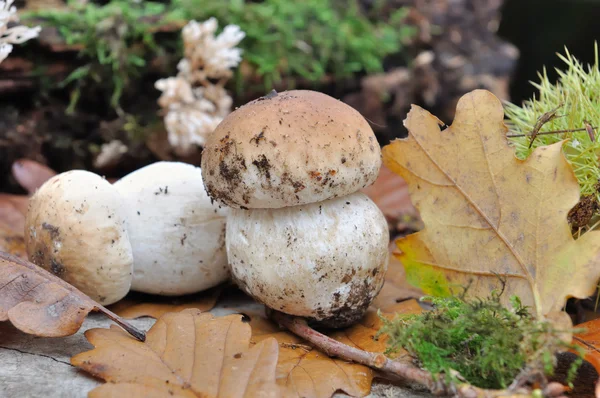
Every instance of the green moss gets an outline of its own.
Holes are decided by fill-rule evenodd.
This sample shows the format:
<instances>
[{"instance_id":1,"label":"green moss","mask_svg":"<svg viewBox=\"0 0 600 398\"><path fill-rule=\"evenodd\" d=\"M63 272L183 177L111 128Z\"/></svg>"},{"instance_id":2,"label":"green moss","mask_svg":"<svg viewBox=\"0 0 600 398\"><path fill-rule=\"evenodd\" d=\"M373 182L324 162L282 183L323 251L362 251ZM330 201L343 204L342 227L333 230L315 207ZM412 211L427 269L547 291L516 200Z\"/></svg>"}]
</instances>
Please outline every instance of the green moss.
<instances>
[{"instance_id":1,"label":"green moss","mask_svg":"<svg viewBox=\"0 0 600 398\"><path fill-rule=\"evenodd\" d=\"M253 68L260 79L261 89L266 92L285 77L287 85L294 86L293 77L299 77L318 84L327 74L341 79L357 72L378 72L383 70L382 63L385 56L402 51L402 42L413 35L414 29L402 24L406 9L399 9L382 22L372 22L360 11L356 0L341 2L334 0L308 0L304 1L270 0L255 2L240 0L207 1L203 0L173 0L167 3L145 1L113 0L104 5L69 0L67 10L44 10L27 13L22 19L34 19L43 26L52 26L57 28L68 44L81 45L82 66L75 70L62 84L72 88L72 110L85 86L103 87L113 107L118 109L122 94L130 87L136 87L151 59L180 58L182 54L181 38L178 30L165 34L164 27L172 23L176 26L191 20L203 21L214 16L222 27L228 24L237 24L247 35L239 46L244 50L243 57ZM243 77L238 72L236 86L240 92L244 90ZM159 40L155 32L162 32Z\"/></svg>"},{"instance_id":2,"label":"green moss","mask_svg":"<svg viewBox=\"0 0 600 398\"><path fill-rule=\"evenodd\" d=\"M413 35L414 29L402 23L407 10L402 8L394 12L384 22L372 22L360 11L357 1L315 0L294 1L286 0L266 0L259 2L248 2L241 0L225 0L218 2L209 2L202 0L172 0L173 11L168 17L176 20L205 19L215 16L221 25L236 24L247 34L240 46L244 51L244 59L255 67L267 90L284 77L297 76L318 83L327 73L339 78L348 77L354 73L363 71L369 73L383 71L382 62L385 56L402 50L402 42Z\"/></svg>"},{"instance_id":3,"label":"green moss","mask_svg":"<svg viewBox=\"0 0 600 398\"><path fill-rule=\"evenodd\" d=\"M146 67L151 54L159 55L168 51L164 44L159 47L151 30L157 25L158 17L166 10L163 4L148 2L137 4L127 1L114 1L102 6L91 3L84 4L74 1L68 1L69 9L45 9L24 14L22 20L34 19L39 21L42 27L54 26L62 36L67 44L82 46L79 55L83 64L76 69L58 86L71 88L71 103L68 111L73 111L84 89L93 87L107 97L107 102L120 113L119 102L126 88L136 83Z\"/></svg>"},{"instance_id":4,"label":"green moss","mask_svg":"<svg viewBox=\"0 0 600 398\"><path fill-rule=\"evenodd\" d=\"M557 70L559 77L557 83L551 83L545 69L539 75L539 83L532 83L539 91L538 95L519 106L511 103L506 103L505 110L511 134L530 134L540 116L558 107L557 117L544 125L540 131L570 130L584 128L586 121L596 127L600 126L600 72L598 58L598 48L596 44L595 49L595 64L585 67L565 49L565 55L558 55L565 64L565 70ZM575 173L580 185L582 195L599 195L596 186L600 179L600 172L598 156L600 155L600 139L592 140L586 131L581 131L564 134L539 135L529 149L530 137L511 138L510 142L514 145L518 158L525 158L537 147L554 143L566 138L570 139L564 146L564 152Z\"/></svg>"},{"instance_id":5,"label":"green moss","mask_svg":"<svg viewBox=\"0 0 600 398\"><path fill-rule=\"evenodd\" d=\"M530 369L539 369L550 375L554 368L554 354L558 349L573 348L559 339L560 332L554 329L550 323L536 321L516 297L512 299L512 308L508 309L500 304L500 294L493 293L490 297L484 300L469 300L459 297L440 298L430 297L425 298L434 305L434 309L417 315L399 316L392 320L384 320L384 325L379 333L388 334L389 354L404 348L419 361L422 367L435 375L443 375L447 382L460 383L457 372L468 382L481 388L506 388L526 366ZM575 375L575 371L581 362L577 362L571 370L571 377Z\"/></svg>"}]
</instances>

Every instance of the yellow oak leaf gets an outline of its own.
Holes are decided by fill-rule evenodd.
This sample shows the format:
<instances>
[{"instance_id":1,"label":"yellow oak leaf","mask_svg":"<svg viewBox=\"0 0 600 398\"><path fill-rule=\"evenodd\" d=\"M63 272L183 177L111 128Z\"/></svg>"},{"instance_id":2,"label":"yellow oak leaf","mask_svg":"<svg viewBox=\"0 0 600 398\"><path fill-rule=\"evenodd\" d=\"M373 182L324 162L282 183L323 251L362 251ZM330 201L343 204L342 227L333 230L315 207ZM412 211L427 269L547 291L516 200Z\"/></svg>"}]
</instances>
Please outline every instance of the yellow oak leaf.
<instances>
[{"instance_id":1,"label":"yellow oak leaf","mask_svg":"<svg viewBox=\"0 0 600 398\"><path fill-rule=\"evenodd\" d=\"M438 119L420 107L413 106L404 123L409 132L408 138L394 141L383 149L384 163L407 181L412 201L419 211L425 226L424 230L396 241L401 252L398 256L404 265L409 282L422 288L427 294L446 295L458 292L468 286L470 295L486 296L494 289L501 289L502 285L498 275L506 279L503 300L517 294L525 304L532 306L536 315L556 319L568 297L584 298L593 293L600 275L600 232L590 232L574 241L567 220L567 213L579 200L579 185L562 152L562 142L538 148L524 161L518 160L507 142L502 104L494 95L484 90L476 90L459 99L454 124L442 130Z\"/></svg>"}]
</instances>

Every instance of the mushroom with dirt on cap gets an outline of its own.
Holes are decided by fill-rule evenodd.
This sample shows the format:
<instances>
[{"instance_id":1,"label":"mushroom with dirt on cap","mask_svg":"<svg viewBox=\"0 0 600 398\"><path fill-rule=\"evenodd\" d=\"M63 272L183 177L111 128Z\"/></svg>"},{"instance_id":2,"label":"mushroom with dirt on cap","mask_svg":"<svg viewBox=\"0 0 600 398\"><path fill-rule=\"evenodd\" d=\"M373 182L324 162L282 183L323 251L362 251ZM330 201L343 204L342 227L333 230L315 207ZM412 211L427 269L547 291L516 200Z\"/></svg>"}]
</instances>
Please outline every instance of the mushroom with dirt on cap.
<instances>
[{"instance_id":1,"label":"mushroom with dirt on cap","mask_svg":"<svg viewBox=\"0 0 600 398\"><path fill-rule=\"evenodd\" d=\"M48 180L31 198L26 218L25 244L30 261L60 277L103 305L111 304L123 298L130 290L163 295L181 295L205 290L229 279L224 237L227 210L213 203L204 189L201 170L191 165L175 162L158 162L133 172L113 185L94 173L78 170L62 173Z\"/></svg>"},{"instance_id":2,"label":"mushroom with dirt on cap","mask_svg":"<svg viewBox=\"0 0 600 398\"><path fill-rule=\"evenodd\" d=\"M233 208L228 219L226 237L227 252L234 280L250 295L270 308L287 314L305 317L316 324L331 327L344 327L360 319L383 285L388 259L389 233L387 223L382 213L368 197L358 191L374 182L381 166L381 150L368 123L354 108L322 93L302 90L292 90L252 101L227 116L209 138L203 152L202 169L204 183L210 196L214 199Z\"/></svg>"}]
</instances>

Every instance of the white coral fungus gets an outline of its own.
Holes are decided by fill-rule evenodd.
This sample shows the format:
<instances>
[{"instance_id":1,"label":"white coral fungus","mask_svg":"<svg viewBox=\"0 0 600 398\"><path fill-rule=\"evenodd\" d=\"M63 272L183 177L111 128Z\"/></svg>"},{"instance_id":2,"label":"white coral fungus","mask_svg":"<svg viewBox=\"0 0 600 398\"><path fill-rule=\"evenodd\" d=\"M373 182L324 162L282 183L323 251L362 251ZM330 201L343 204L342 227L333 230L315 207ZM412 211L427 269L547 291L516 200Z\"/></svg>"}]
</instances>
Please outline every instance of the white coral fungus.
<instances>
[{"instance_id":1,"label":"white coral fungus","mask_svg":"<svg viewBox=\"0 0 600 398\"><path fill-rule=\"evenodd\" d=\"M179 71L191 81L203 80L207 78L214 78L229 77L231 73L230 69L236 67L241 60L241 49L234 47L246 36L237 25L229 25L225 27L222 33L215 37L218 24L216 18L211 18L203 23L191 21L182 30L185 52L185 58L181 60L178 66Z\"/></svg>"},{"instance_id":2,"label":"white coral fungus","mask_svg":"<svg viewBox=\"0 0 600 398\"><path fill-rule=\"evenodd\" d=\"M226 26L221 34L215 37L218 26L216 19L212 18L202 23L191 21L183 29L182 33L184 44L184 57L178 64L179 74L175 77L158 80L154 86L163 92L157 103L166 111L164 119L169 141L179 155L186 155L194 151L197 145L203 146L208 136L231 110L232 100L223 87L226 82L232 75L231 68L236 67L241 60L241 49L234 48L245 36L238 26L232 25ZM212 83L209 79L220 79L217 84Z\"/></svg>"},{"instance_id":3,"label":"white coral fungus","mask_svg":"<svg viewBox=\"0 0 600 398\"><path fill-rule=\"evenodd\" d=\"M122 141L118 140L114 140L110 142L102 144L100 152L96 158L94 162L94 167L99 168L104 168L110 166L116 165L123 156L127 153L128 149L126 145Z\"/></svg>"},{"instance_id":4,"label":"white coral fungus","mask_svg":"<svg viewBox=\"0 0 600 398\"><path fill-rule=\"evenodd\" d=\"M20 44L33 38L37 37L41 29L40 27L29 28L25 26L14 26L9 28L8 25L11 22L18 22L18 19L16 7L12 5L15 0L8 0L4 1L0 1L0 63L9 55L13 48L13 44Z\"/></svg>"}]
</instances>

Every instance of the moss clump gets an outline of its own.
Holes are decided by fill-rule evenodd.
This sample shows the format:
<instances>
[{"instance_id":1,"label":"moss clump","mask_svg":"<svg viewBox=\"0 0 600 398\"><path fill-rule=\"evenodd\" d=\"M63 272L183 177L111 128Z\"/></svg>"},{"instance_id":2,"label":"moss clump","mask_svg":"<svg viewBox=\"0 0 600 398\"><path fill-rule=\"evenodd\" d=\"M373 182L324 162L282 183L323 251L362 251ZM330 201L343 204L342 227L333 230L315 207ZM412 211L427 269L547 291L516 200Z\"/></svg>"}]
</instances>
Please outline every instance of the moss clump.
<instances>
[{"instance_id":1,"label":"moss clump","mask_svg":"<svg viewBox=\"0 0 600 398\"><path fill-rule=\"evenodd\" d=\"M207 2L203 0L172 0L170 18L175 20L204 19L215 16L221 25L236 24L247 34L240 46L244 51L244 60L253 66L263 82L266 90L270 90L274 84L286 77L301 77L312 82L318 82L328 74L338 78L346 78L357 72L375 73L383 71L383 61L386 56L401 51L406 40L414 36L416 30L402 22L408 12L408 8L399 8L387 16L378 15L373 21L361 10L358 1L314 0L293 1L285 0L266 0L259 2L235 0L224 0L216 2Z\"/></svg>"},{"instance_id":2,"label":"moss clump","mask_svg":"<svg viewBox=\"0 0 600 398\"><path fill-rule=\"evenodd\" d=\"M401 52L404 42L415 34L415 30L402 22L408 11L403 7L388 15L385 21L373 21L360 9L358 1L314 0L297 1L281 0L248 1L240 0L225 0L209 2L202 0L143 1L113 0L105 4L67 0L68 9L47 9L25 13L22 18L38 21L44 27L55 27L68 44L81 46L82 64L62 84L72 89L71 111L84 90L101 87L110 98L110 105L118 110L121 98L128 88L134 91L151 64L158 59L165 64L164 59L181 58L181 41L177 27L190 20L202 21L212 17L216 18L221 26L236 24L247 34L239 46L244 50L243 58L259 78L261 91L268 91L285 77L289 87L293 85L293 78L301 77L317 85L328 75L338 78L347 78L358 72L379 72L383 70L383 61L386 56ZM245 75L238 73L236 80L238 92L242 92Z\"/></svg>"},{"instance_id":3,"label":"moss clump","mask_svg":"<svg viewBox=\"0 0 600 398\"><path fill-rule=\"evenodd\" d=\"M468 300L461 297L440 298L428 297L424 299L432 302L434 309L417 315L400 316L392 320L385 320L380 333L388 335L388 354L396 352L403 348L416 358L422 367L435 375L443 375L449 383L460 383L459 375L473 385L483 388L506 388L523 369L538 370L548 375L552 373L555 365L554 353L559 350L572 347L560 339L561 331L556 331L550 323L535 320L516 297L511 298L512 308L505 308L500 303L500 294L494 293L485 300L474 299ZM580 362L573 364L570 374L573 378Z\"/></svg>"},{"instance_id":4,"label":"moss clump","mask_svg":"<svg viewBox=\"0 0 600 398\"><path fill-rule=\"evenodd\" d=\"M171 43L164 42L159 45L154 34L159 25L160 18L166 7L162 4L153 2L136 3L122 0L112 1L104 5L68 0L68 8L60 9L42 9L37 11L27 12L22 15L23 20L35 20L43 27L55 27L67 44L82 47L79 55L83 64L77 68L58 86L71 88L71 101L68 111L73 112L83 90L93 87L107 97L111 107L121 113L120 99L128 87L137 85L152 56L159 57L174 51L177 47Z\"/></svg>"},{"instance_id":5,"label":"moss clump","mask_svg":"<svg viewBox=\"0 0 600 398\"><path fill-rule=\"evenodd\" d=\"M565 64L565 70L557 70L559 80L552 84L545 69L539 76L540 82L532 83L539 91L538 95L519 106L511 103L506 103L505 110L511 134L530 134L541 116L558 108L556 118L544 124L540 131L568 130L585 128L586 122L595 127L600 126L600 70L598 58L598 46L595 45L595 64L585 67L565 49L565 55L558 55ZM571 139L565 144L564 151L567 159L572 166L580 185L582 195L595 195L600 199L597 187L600 177L600 171L598 157L600 153L600 137L591 137L586 130L571 133L543 135L537 136L530 149L530 137L511 138L510 140L515 147L518 158L525 158L537 147L555 143L566 138Z\"/></svg>"}]
</instances>

